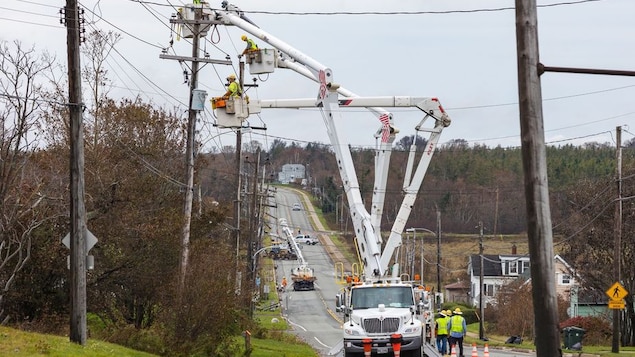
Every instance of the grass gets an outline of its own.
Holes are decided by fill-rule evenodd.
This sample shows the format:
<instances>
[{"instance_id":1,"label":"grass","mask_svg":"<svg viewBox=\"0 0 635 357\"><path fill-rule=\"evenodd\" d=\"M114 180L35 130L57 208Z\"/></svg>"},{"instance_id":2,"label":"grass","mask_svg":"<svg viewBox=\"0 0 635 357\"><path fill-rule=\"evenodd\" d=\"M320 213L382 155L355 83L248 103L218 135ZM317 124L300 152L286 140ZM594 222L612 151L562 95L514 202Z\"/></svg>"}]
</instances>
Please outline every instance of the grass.
<instances>
[{"instance_id":1,"label":"grass","mask_svg":"<svg viewBox=\"0 0 635 357\"><path fill-rule=\"evenodd\" d=\"M489 341L482 341L478 339L479 323L475 323L468 325L468 335L465 339L465 347L470 346L475 343L479 346L484 346L485 342L490 347L523 349L535 351L535 346L533 342L525 340L520 344L506 344L505 341L510 337L485 333L485 335ZM628 355L635 356L635 347L620 347L620 353L611 353L611 346L587 346L583 344L582 351L575 351L563 349L563 353L571 353L575 356L579 353L591 354L603 357L614 357Z\"/></svg>"},{"instance_id":2,"label":"grass","mask_svg":"<svg viewBox=\"0 0 635 357\"><path fill-rule=\"evenodd\" d=\"M71 357L77 356L100 357L109 357L113 356L124 357L149 357L155 355L130 349L117 345L100 341L92 340L88 340L84 346L73 343L66 337L27 332L3 326L0 326L0 355L5 356L9 355L19 357L26 356Z\"/></svg>"}]
</instances>

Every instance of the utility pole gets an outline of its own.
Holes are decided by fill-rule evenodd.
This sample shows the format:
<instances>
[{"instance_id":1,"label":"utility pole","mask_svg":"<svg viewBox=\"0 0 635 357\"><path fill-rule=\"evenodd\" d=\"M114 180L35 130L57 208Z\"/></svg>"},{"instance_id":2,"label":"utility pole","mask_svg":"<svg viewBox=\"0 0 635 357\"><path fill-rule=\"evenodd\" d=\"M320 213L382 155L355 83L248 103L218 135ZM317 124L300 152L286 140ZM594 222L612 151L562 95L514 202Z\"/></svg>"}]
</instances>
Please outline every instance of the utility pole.
<instances>
[{"instance_id":1,"label":"utility pole","mask_svg":"<svg viewBox=\"0 0 635 357\"><path fill-rule=\"evenodd\" d=\"M437 209L436 213L437 217L437 265L436 269L437 277L437 292L442 294L441 285L441 275L440 271L441 263L441 212Z\"/></svg>"},{"instance_id":2,"label":"utility pole","mask_svg":"<svg viewBox=\"0 0 635 357\"><path fill-rule=\"evenodd\" d=\"M201 24L206 28L220 22L207 19L207 15L203 16L203 4L187 4L182 12L170 19L170 23L182 25L183 37L192 39L192 56L188 57L168 55L164 52L159 57L163 59L168 59L191 62L191 75L189 83L189 97L186 148L185 192L183 213L184 217L181 233L181 248L178 292L179 302L183 296L189 261L190 233L194 188L194 168L196 121L199 109L193 107L195 92L197 85L199 66L200 62L231 65L231 61L225 60L216 60L199 57L199 41L202 31ZM192 14L192 18L187 18Z\"/></svg>"},{"instance_id":3,"label":"utility pole","mask_svg":"<svg viewBox=\"0 0 635 357\"><path fill-rule=\"evenodd\" d=\"M553 237L549 197L541 90L539 67L539 56L536 0L515 0L516 22L517 58L521 139L527 219L528 241L531 263L532 292L534 315L534 325L537 326L535 339L537 356L557 356L561 354L554 261Z\"/></svg>"},{"instance_id":4,"label":"utility pole","mask_svg":"<svg viewBox=\"0 0 635 357\"><path fill-rule=\"evenodd\" d=\"M85 346L87 337L86 298L86 215L84 199L84 145L82 113L83 109L81 83L80 46L80 29L81 25L77 0L67 0L65 10L65 22L67 29L67 50L69 93L70 133L70 207L71 211L70 248L71 298L70 341Z\"/></svg>"},{"instance_id":5,"label":"utility pole","mask_svg":"<svg viewBox=\"0 0 635 357\"><path fill-rule=\"evenodd\" d=\"M484 259L483 255L484 253L483 242L484 230L482 221L479 221L479 249L480 267L479 282L480 286L479 303L479 312L480 316L479 321L479 339L482 340L484 339L484 304L483 300L484 292L484 285L483 287L484 279Z\"/></svg>"},{"instance_id":6,"label":"utility pole","mask_svg":"<svg viewBox=\"0 0 635 357\"><path fill-rule=\"evenodd\" d=\"M179 304L184 294L185 283L189 262L190 228L192 212L193 194L194 160L194 145L195 139L197 111L192 108L192 104L194 92L197 86L199 61L192 60L191 65L192 68L191 73L189 90L190 90L187 128L186 149L186 170L185 174L186 182L183 213L184 217L182 229L179 284ZM192 57L197 58L199 49L200 24L196 23L193 25L192 52ZM202 16L202 9L195 9L195 20L200 20Z\"/></svg>"},{"instance_id":7,"label":"utility pole","mask_svg":"<svg viewBox=\"0 0 635 357\"><path fill-rule=\"evenodd\" d=\"M256 276L256 261L253 255L257 248L255 245L257 241L256 222L257 216L256 210L257 206L258 188L258 167L260 163L260 148L257 148L256 159L254 163L254 172L253 174L251 206L249 217L249 234L248 255L250 270L250 280L255 286ZM251 303L249 314L253 318L253 312L255 308L253 299L250 299Z\"/></svg>"},{"instance_id":8,"label":"utility pole","mask_svg":"<svg viewBox=\"0 0 635 357\"><path fill-rule=\"evenodd\" d=\"M615 231L615 241L614 270L617 274L617 281L621 283L621 254L622 218L622 158L621 137L622 129L620 125L616 129L616 172L617 180L616 178L617 197L615 209ZM620 329L621 309L613 309L612 353L619 353L620 339Z\"/></svg>"}]
</instances>

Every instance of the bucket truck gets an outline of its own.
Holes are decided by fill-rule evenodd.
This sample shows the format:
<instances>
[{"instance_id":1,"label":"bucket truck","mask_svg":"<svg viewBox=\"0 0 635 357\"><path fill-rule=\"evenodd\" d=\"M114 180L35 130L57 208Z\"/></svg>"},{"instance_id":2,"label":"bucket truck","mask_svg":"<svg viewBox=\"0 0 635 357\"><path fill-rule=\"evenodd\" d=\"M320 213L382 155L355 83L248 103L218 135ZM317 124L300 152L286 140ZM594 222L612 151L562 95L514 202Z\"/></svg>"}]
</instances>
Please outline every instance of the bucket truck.
<instances>
[{"instance_id":1,"label":"bucket truck","mask_svg":"<svg viewBox=\"0 0 635 357\"><path fill-rule=\"evenodd\" d=\"M291 278L293 282L293 287L294 291L307 291L315 289L314 284L315 280L317 279L312 268L311 269L302 254L301 250L293 236L292 232L285 219L279 219L279 224L282 228L283 233L286 238L289 245L296 253L299 266L292 268L291 273Z\"/></svg>"},{"instance_id":2,"label":"bucket truck","mask_svg":"<svg viewBox=\"0 0 635 357\"><path fill-rule=\"evenodd\" d=\"M438 356L436 349L427 342L431 340L434 306L423 283L401 273L393 255L402 243L402 235L422 182L439 140L442 130L450 124L450 118L436 98L396 96L382 97L360 97L337 83L331 69L253 24L239 8L224 1L220 10L206 9L222 25L238 27L271 46L248 57L250 74L273 73L276 68L288 68L317 83L317 98L302 99L250 100L254 113L266 108L318 108L322 115L335 156L350 209L361 268L355 275L346 277L342 293L337 296L337 310L343 313L346 319L342 327L343 336L342 345L344 356L360 356L367 353L374 355ZM424 117L414 127L417 135L424 133L429 135L423 153L417 153L415 143L411 146L404 176L402 203L385 243L380 231L392 145L399 130L394 124L393 115L382 107L407 107L420 109ZM371 207L368 211L363 202L351 153L345 142L341 128L343 108L364 107L378 119L379 129L373 134L377 142L375 161L375 179ZM221 115L228 115L227 111L219 111Z\"/></svg>"}]
</instances>

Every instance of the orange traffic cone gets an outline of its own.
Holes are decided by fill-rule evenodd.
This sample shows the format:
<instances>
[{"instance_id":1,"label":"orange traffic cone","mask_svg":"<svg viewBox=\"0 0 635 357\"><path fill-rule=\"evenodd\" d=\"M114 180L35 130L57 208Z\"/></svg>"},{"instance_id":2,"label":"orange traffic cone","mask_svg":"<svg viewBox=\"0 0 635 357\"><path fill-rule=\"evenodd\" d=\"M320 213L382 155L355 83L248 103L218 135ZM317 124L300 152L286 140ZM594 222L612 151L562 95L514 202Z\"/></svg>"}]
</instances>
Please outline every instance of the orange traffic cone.
<instances>
[{"instance_id":1,"label":"orange traffic cone","mask_svg":"<svg viewBox=\"0 0 635 357\"><path fill-rule=\"evenodd\" d=\"M449 356L454 357L458 356L456 354L456 346L457 345L453 344L451 346L451 355Z\"/></svg>"},{"instance_id":2,"label":"orange traffic cone","mask_svg":"<svg viewBox=\"0 0 635 357\"><path fill-rule=\"evenodd\" d=\"M472 352L471 357L478 357L478 353L477 348L475 343L473 343L472 346Z\"/></svg>"},{"instance_id":3,"label":"orange traffic cone","mask_svg":"<svg viewBox=\"0 0 635 357\"><path fill-rule=\"evenodd\" d=\"M484 350L483 357L489 357L490 355L489 356L488 344L486 343L484 347Z\"/></svg>"},{"instance_id":4,"label":"orange traffic cone","mask_svg":"<svg viewBox=\"0 0 635 357\"><path fill-rule=\"evenodd\" d=\"M372 346L372 339L364 339L362 340L364 351L364 355L365 357L369 357L371 356Z\"/></svg>"},{"instance_id":5,"label":"orange traffic cone","mask_svg":"<svg viewBox=\"0 0 635 357\"><path fill-rule=\"evenodd\" d=\"M394 357L400 357L402 339L402 335L400 334L392 334L391 337L391 343L393 350Z\"/></svg>"}]
</instances>

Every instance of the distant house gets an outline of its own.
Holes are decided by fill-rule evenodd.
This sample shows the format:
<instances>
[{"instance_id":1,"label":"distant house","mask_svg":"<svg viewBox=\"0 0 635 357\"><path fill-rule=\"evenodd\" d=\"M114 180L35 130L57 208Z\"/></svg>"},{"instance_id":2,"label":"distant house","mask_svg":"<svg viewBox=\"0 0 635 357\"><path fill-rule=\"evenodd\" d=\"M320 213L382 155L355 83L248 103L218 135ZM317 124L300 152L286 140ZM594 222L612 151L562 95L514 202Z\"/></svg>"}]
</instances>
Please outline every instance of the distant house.
<instances>
[{"instance_id":1,"label":"distant house","mask_svg":"<svg viewBox=\"0 0 635 357\"><path fill-rule=\"evenodd\" d=\"M305 174L305 166L301 164L284 164L281 170L278 174L278 181L283 184L288 184L297 180L300 182L304 179L306 179Z\"/></svg>"},{"instance_id":2,"label":"distant house","mask_svg":"<svg viewBox=\"0 0 635 357\"><path fill-rule=\"evenodd\" d=\"M450 284L444 286L445 291L444 296L444 301L447 302L462 303L464 304L468 303L470 294L470 283L466 281L458 281L458 282Z\"/></svg>"},{"instance_id":3,"label":"distant house","mask_svg":"<svg viewBox=\"0 0 635 357\"><path fill-rule=\"evenodd\" d=\"M521 255L511 254L509 255L483 255L483 283L482 290L480 284L481 262L479 255L471 255L468 264L468 272L470 276L471 289L470 290L470 303L474 306L478 306L481 292L483 292L483 301L484 305L496 303L496 294L501 287L517 279L530 280L530 259L528 255ZM554 259L556 290L557 294L569 301L572 287L577 286L572 269L566 261L557 254Z\"/></svg>"}]
</instances>

